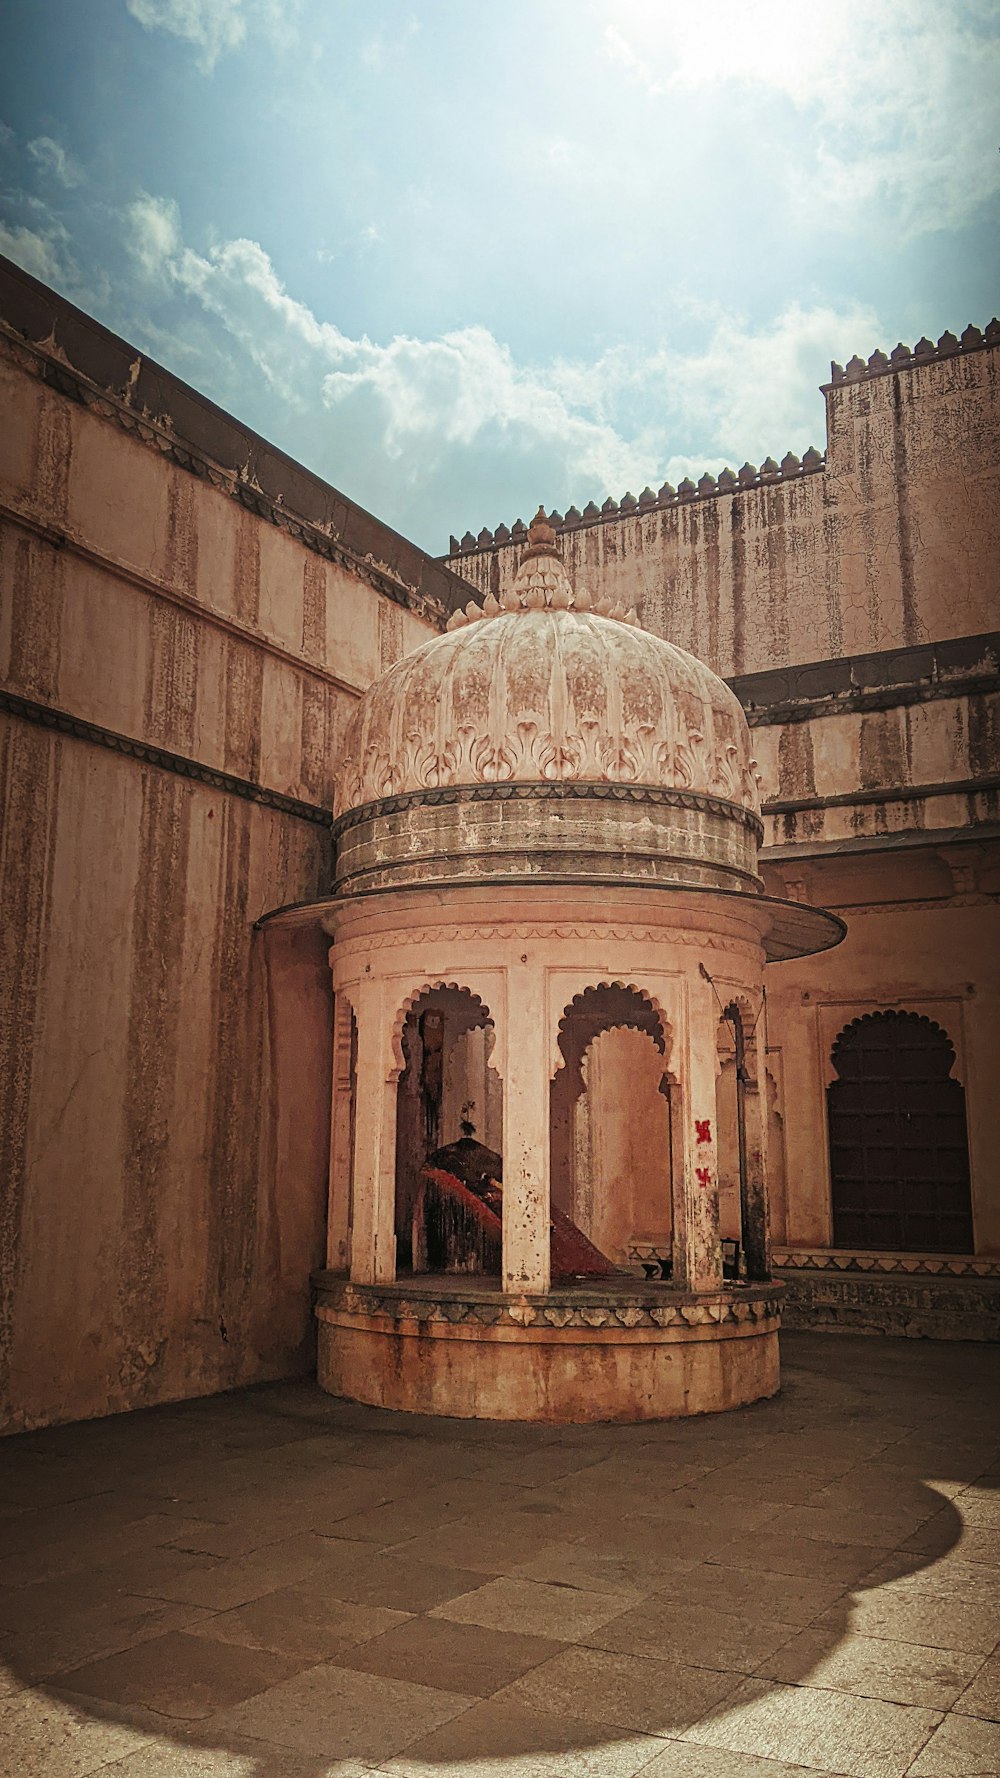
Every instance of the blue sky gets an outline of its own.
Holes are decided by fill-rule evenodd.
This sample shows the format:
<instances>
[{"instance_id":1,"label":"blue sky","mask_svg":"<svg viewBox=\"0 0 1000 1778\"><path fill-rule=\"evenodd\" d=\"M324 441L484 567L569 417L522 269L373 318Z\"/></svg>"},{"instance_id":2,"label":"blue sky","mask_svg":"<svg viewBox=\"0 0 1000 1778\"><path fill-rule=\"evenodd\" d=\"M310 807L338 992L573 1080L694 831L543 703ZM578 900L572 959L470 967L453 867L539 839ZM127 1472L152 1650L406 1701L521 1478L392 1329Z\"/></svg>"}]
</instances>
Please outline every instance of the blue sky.
<instances>
[{"instance_id":1,"label":"blue sky","mask_svg":"<svg viewBox=\"0 0 1000 1778\"><path fill-rule=\"evenodd\" d=\"M824 6L757 0L516 0L490 7L460 0L12 0L0 73L0 248L434 554L446 550L448 535L529 516L539 502L562 507L825 443L822 396L831 361L987 321L998 307L1000 167L1000 10L994 0L827 0Z\"/></svg>"}]
</instances>

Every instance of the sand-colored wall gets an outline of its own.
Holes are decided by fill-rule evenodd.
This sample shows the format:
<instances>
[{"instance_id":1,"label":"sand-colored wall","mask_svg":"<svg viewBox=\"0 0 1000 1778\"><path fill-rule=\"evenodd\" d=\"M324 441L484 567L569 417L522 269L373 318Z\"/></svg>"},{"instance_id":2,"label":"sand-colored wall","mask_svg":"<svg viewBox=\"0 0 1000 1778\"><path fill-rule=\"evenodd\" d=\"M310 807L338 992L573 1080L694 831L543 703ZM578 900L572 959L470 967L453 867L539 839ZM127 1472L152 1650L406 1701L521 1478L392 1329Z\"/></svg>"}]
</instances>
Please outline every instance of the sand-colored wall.
<instances>
[{"instance_id":1,"label":"sand-colored wall","mask_svg":"<svg viewBox=\"0 0 1000 1778\"><path fill-rule=\"evenodd\" d=\"M329 881L333 754L358 691L402 652L437 631L428 599L337 549L329 559L240 499L231 474L201 455L193 471L167 404L174 387L165 376L157 426L140 424L119 391L98 389L79 367L71 399L65 352L0 329L0 793L2 797L0 983L0 1424L14 1428L114 1411L306 1369L313 1362L309 1271L323 1260L328 1166L331 996L326 941L315 935L254 932L264 911L323 892Z\"/></svg>"},{"instance_id":2,"label":"sand-colored wall","mask_svg":"<svg viewBox=\"0 0 1000 1778\"><path fill-rule=\"evenodd\" d=\"M636 607L645 626L687 649L726 677L994 630L1000 577L1000 349L994 344L835 384L828 388L826 465L811 473L785 474L736 492L716 491L642 512L604 518L559 533L572 582ZM506 543L453 554L448 561L480 594L498 593L513 579L523 544Z\"/></svg>"},{"instance_id":3,"label":"sand-colored wall","mask_svg":"<svg viewBox=\"0 0 1000 1778\"><path fill-rule=\"evenodd\" d=\"M836 1037L850 1021L877 1008L905 1009L933 1020L945 1030L957 1053L953 1073L965 1089L976 1254L1000 1255L1000 1107L995 1088L995 1060L1000 1044L1000 958L996 898L971 886L966 896L954 897L942 861L936 861L941 879L934 883L926 857L895 857L891 876L875 884L866 859L840 859L835 873L819 864L801 867L809 893L826 890L828 902L840 907L848 923L848 936L838 948L817 958L772 965L767 976L767 1035L781 1067L788 1199L772 1206L776 1244L823 1248L832 1240L826 1088L834 1077L831 1054Z\"/></svg>"}]
</instances>

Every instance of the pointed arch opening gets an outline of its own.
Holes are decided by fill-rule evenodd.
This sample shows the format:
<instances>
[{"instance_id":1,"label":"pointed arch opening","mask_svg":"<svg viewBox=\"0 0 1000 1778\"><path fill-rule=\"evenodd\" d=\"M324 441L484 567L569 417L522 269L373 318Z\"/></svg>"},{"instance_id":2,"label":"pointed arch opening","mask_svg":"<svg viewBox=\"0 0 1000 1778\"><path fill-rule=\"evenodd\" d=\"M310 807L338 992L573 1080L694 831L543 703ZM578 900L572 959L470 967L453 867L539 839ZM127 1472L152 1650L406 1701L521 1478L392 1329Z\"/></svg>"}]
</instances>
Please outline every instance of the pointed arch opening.
<instances>
[{"instance_id":1,"label":"pointed arch opening","mask_svg":"<svg viewBox=\"0 0 1000 1778\"><path fill-rule=\"evenodd\" d=\"M668 1061L672 1034L651 996L632 984L613 982L587 987L566 1006L559 1026L558 1046L562 1061L550 1087L550 1140L552 1205L615 1267L632 1268L643 1254L648 1268L669 1277L672 1266L672 1191L675 1132Z\"/></svg>"},{"instance_id":2,"label":"pointed arch opening","mask_svg":"<svg viewBox=\"0 0 1000 1778\"><path fill-rule=\"evenodd\" d=\"M893 1251L972 1253L973 1239L969 1163L964 1087L952 1074L956 1054L947 1033L929 1018L911 1011L893 1010L868 1013L845 1026L833 1044L832 1061L837 1076L827 1088L834 1246L842 1248Z\"/></svg>"}]
</instances>

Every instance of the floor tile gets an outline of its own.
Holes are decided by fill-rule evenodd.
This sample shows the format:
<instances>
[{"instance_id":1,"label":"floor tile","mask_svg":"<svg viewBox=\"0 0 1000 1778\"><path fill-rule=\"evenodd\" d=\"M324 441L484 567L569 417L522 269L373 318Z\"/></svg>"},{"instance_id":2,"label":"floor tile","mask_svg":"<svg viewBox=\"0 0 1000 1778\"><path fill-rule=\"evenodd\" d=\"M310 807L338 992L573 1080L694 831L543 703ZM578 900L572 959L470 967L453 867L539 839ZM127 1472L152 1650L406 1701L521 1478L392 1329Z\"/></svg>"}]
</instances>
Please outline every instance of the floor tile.
<instances>
[{"instance_id":1,"label":"floor tile","mask_svg":"<svg viewBox=\"0 0 1000 1778\"><path fill-rule=\"evenodd\" d=\"M562 1646L549 1638L487 1628L466 1622L458 1623L445 1618L427 1616L408 1620L338 1657L339 1666L405 1680L447 1691L481 1697L491 1696L523 1673L549 1659Z\"/></svg>"},{"instance_id":2,"label":"floor tile","mask_svg":"<svg viewBox=\"0 0 1000 1778\"><path fill-rule=\"evenodd\" d=\"M49 1617L43 1622L27 1623L22 1631L0 1636L0 1649L27 1680L38 1681L157 1639L172 1631L189 1631L213 1615L198 1608L168 1604L122 1594L111 1603L95 1602L92 1607Z\"/></svg>"},{"instance_id":3,"label":"floor tile","mask_svg":"<svg viewBox=\"0 0 1000 1778\"><path fill-rule=\"evenodd\" d=\"M335 1598L322 1586L279 1589L232 1611L206 1615L193 1633L221 1642L300 1657L317 1664L408 1621L407 1614L375 1606L354 1603Z\"/></svg>"},{"instance_id":4,"label":"floor tile","mask_svg":"<svg viewBox=\"0 0 1000 1778\"><path fill-rule=\"evenodd\" d=\"M642 1769L642 1778L826 1778L819 1768L786 1764L714 1747L699 1747L692 1744L671 1741L666 1749Z\"/></svg>"},{"instance_id":5,"label":"floor tile","mask_svg":"<svg viewBox=\"0 0 1000 1778\"><path fill-rule=\"evenodd\" d=\"M349 1670L327 1663L311 1668L205 1723L205 1730L217 1738L232 1730L302 1754L379 1763L469 1708L472 1700L467 1696Z\"/></svg>"},{"instance_id":6,"label":"floor tile","mask_svg":"<svg viewBox=\"0 0 1000 1778\"><path fill-rule=\"evenodd\" d=\"M286 1749L276 1750L271 1743L231 1736L224 1746L206 1746L159 1737L122 1760L101 1768L99 1778L380 1778L379 1769L353 1760L329 1760L292 1754Z\"/></svg>"},{"instance_id":7,"label":"floor tile","mask_svg":"<svg viewBox=\"0 0 1000 1778\"><path fill-rule=\"evenodd\" d=\"M336 1534L341 1537L386 1545L395 1544L467 1518L480 1516L488 1504L494 1515L523 1497L514 1487L487 1488L477 1480L457 1477L454 1482L440 1483L431 1487L411 1488L403 1497L378 1505L371 1504L371 1489L366 1510L353 1512L336 1523Z\"/></svg>"},{"instance_id":8,"label":"floor tile","mask_svg":"<svg viewBox=\"0 0 1000 1778\"><path fill-rule=\"evenodd\" d=\"M896 1551L879 1563L864 1576L864 1587L869 1590L884 1589L895 1597L922 1593L990 1604L998 1599L998 1581L996 1571L988 1565L965 1561L958 1556L930 1557L913 1552Z\"/></svg>"},{"instance_id":9,"label":"floor tile","mask_svg":"<svg viewBox=\"0 0 1000 1778\"><path fill-rule=\"evenodd\" d=\"M725 1566L773 1574L796 1575L823 1581L837 1582L844 1586L855 1584L884 1558L885 1550L859 1543L843 1545L802 1536L784 1535L783 1531L761 1530L741 1539L735 1539L717 1550L714 1560Z\"/></svg>"},{"instance_id":10,"label":"floor tile","mask_svg":"<svg viewBox=\"0 0 1000 1778\"><path fill-rule=\"evenodd\" d=\"M325 1575L323 1583L333 1596L349 1601L410 1613L426 1611L482 1586L484 1577L481 1573L411 1557L408 1545L389 1554L375 1553L362 1557Z\"/></svg>"},{"instance_id":11,"label":"floor tile","mask_svg":"<svg viewBox=\"0 0 1000 1778\"><path fill-rule=\"evenodd\" d=\"M432 1615L490 1628L515 1631L567 1641L579 1639L636 1601L635 1594L592 1593L581 1589L503 1577L436 1608Z\"/></svg>"},{"instance_id":12,"label":"floor tile","mask_svg":"<svg viewBox=\"0 0 1000 1778\"><path fill-rule=\"evenodd\" d=\"M208 1566L196 1565L188 1558L189 1566L172 1576L155 1575L145 1587L136 1587L158 1597L221 1611L242 1605L280 1587L317 1575L331 1555L324 1539L311 1533L303 1533L264 1547L245 1557L213 1562Z\"/></svg>"},{"instance_id":13,"label":"floor tile","mask_svg":"<svg viewBox=\"0 0 1000 1778\"><path fill-rule=\"evenodd\" d=\"M984 1655L992 1651L1000 1637L1000 1597L992 1601L968 1601L956 1596L941 1597L931 1593L873 1588L851 1596L848 1615L838 1606L816 1618L814 1628L836 1636L849 1629L852 1633Z\"/></svg>"},{"instance_id":14,"label":"floor tile","mask_svg":"<svg viewBox=\"0 0 1000 1778\"><path fill-rule=\"evenodd\" d=\"M694 1561L681 1561L666 1557L612 1555L578 1543L558 1543L550 1546L512 1571L512 1577L580 1588L594 1592L629 1593L652 1593L666 1582L683 1583L694 1568Z\"/></svg>"},{"instance_id":15,"label":"floor tile","mask_svg":"<svg viewBox=\"0 0 1000 1778\"><path fill-rule=\"evenodd\" d=\"M561 1520L534 1520L515 1528L497 1520L463 1521L423 1533L419 1538L399 1546L401 1553L418 1557L422 1562L494 1575L510 1572L533 1555L540 1554L551 1544L562 1540L565 1535Z\"/></svg>"},{"instance_id":16,"label":"floor tile","mask_svg":"<svg viewBox=\"0 0 1000 1778\"><path fill-rule=\"evenodd\" d=\"M808 1629L761 1662L756 1670L758 1676L786 1683L847 1692L857 1695L940 1710L951 1709L981 1663L977 1655L849 1634L833 1641L819 1629Z\"/></svg>"},{"instance_id":17,"label":"floor tile","mask_svg":"<svg viewBox=\"0 0 1000 1778\"><path fill-rule=\"evenodd\" d=\"M151 1731L111 1717L107 1720L84 1706L40 1693L26 1691L0 1698L0 1744L10 1762L8 1769L19 1778L85 1778L135 1749L151 1738Z\"/></svg>"},{"instance_id":18,"label":"floor tile","mask_svg":"<svg viewBox=\"0 0 1000 1778\"><path fill-rule=\"evenodd\" d=\"M968 1716L950 1714L944 1721L908 1769L907 1778L996 1778L1000 1768L1000 1726Z\"/></svg>"},{"instance_id":19,"label":"floor tile","mask_svg":"<svg viewBox=\"0 0 1000 1778\"><path fill-rule=\"evenodd\" d=\"M686 1739L761 1757L851 1774L853 1778L901 1778L941 1718L937 1712L808 1688L776 1686L762 1680L748 1680L726 1700L722 1708L689 1731Z\"/></svg>"},{"instance_id":20,"label":"floor tile","mask_svg":"<svg viewBox=\"0 0 1000 1778\"><path fill-rule=\"evenodd\" d=\"M882 1500L882 1512L869 1509L859 1513L857 1507L833 1506L820 1503L815 1496L811 1503L784 1509L777 1524L778 1534L792 1538L802 1538L840 1545L852 1545L858 1542L859 1529L863 1528L865 1546L881 1551L892 1550L913 1536L922 1521L922 1516L914 1511L893 1513L888 1510L891 1503Z\"/></svg>"},{"instance_id":21,"label":"floor tile","mask_svg":"<svg viewBox=\"0 0 1000 1778\"><path fill-rule=\"evenodd\" d=\"M400 1756L386 1763L393 1778L627 1778L644 1769L663 1743L592 1722L577 1722L500 1704L491 1700L479 1703L462 1716L407 1748Z\"/></svg>"},{"instance_id":22,"label":"floor tile","mask_svg":"<svg viewBox=\"0 0 1000 1778\"><path fill-rule=\"evenodd\" d=\"M199 1720L255 1694L303 1667L304 1660L291 1654L243 1648L176 1631L108 1658L62 1673L58 1682L60 1694L94 1698L110 1703L141 1707L184 1720Z\"/></svg>"},{"instance_id":23,"label":"floor tile","mask_svg":"<svg viewBox=\"0 0 1000 1778\"><path fill-rule=\"evenodd\" d=\"M977 1528L993 1528L1000 1527L1000 1491L995 1486L991 1488L982 1488L974 1486L956 1496L954 1500L955 1509L959 1512L964 1523Z\"/></svg>"},{"instance_id":24,"label":"floor tile","mask_svg":"<svg viewBox=\"0 0 1000 1778\"><path fill-rule=\"evenodd\" d=\"M901 1543L901 1549L927 1553L938 1556L953 1552L962 1560L987 1564L995 1568L1000 1565L1000 1526L987 1526L979 1527L965 1523L957 1510L949 1509L924 1523Z\"/></svg>"},{"instance_id":25,"label":"floor tile","mask_svg":"<svg viewBox=\"0 0 1000 1778\"><path fill-rule=\"evenodd\" d=\"M698 1603L719 1611L750 1617L756 1613L772 1622L804 1627L822 1612L839 1605L844 1616L851 1596L840 1583L780 1573L766 1573L703 1562L693 1567L683 1576L665 1581L657 1590L663 1597Z\"/></svg>"},{"instance_id":26,"label":"floor tile","mask_svg":"<svg viewBox=\"0 0 1000 1778\"><path fill-rule=\"evenodd\" d=\"M694 1724L706 1710L735 1689L742 1676L738 1673L713 1671L703 1667L592 1648L570 1648L509 1685L496 1701L534 1710L553 1716L610 1723L630 1730L659 1735L679 1733Z\"/></svg>"},{"instance_id":27,"label":"floor tile","mask_svg":"<svg viewBox=\"0 0 1000 1778\"><path fill-rule=\"evenodd\" d=\"M954 1707L957 1712L995 1721L1000 1720L1000 1653L994 1655L982 1665L969 1686L961 1695Z\"/></svg>"},{"instance_id":28,"label":"floor tile","mask_svg":"<svg viewBox=\"0 0 1000 1778\"><path fill-rule=\"evenodd\" d=\"M758 1617L744 1616L659 1596L645 1600L640 1606L600 1625L583 1638L590 1646L668 1661L680 1661L706 1668L750 1674L756 1671L760 1663L794 1635L793 1627Z\"/></svg>"}]
</instances>

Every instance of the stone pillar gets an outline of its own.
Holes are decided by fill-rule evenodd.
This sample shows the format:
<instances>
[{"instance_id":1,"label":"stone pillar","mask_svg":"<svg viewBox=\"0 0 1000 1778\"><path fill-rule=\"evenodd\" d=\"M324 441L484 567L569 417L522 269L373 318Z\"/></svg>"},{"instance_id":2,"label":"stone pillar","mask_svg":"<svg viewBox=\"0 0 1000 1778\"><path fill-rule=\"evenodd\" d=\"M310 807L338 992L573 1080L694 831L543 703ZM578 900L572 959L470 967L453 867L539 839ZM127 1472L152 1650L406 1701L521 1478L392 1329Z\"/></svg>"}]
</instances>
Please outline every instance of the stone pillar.
<instances>
[{"instance_id":1,"label":"stone pillar","mask_svg":"<svg viewBox=\"0 0 1000 1778\"><path fill-rule=\"evenodd\" d=\"M709 1291L721 1288L721 1254L717 1165L716 1084L718 1006L710 983L699 978L689 982L683 1076L679 1092L681 1129L675 1132L674 1151L676 1159L673 1181L673 1278L676 1285L692 1290Z\"/></svg>"},{"instance_id":2,"label":"stone pillar","mask_svg":"<svg viewBox=\"0 0 1000 1778\"><path fill-rule=\"evenodd\" d=\"M396 1081L381 984L364 982L359 989L357 1006L358 1046L354 1163L354 1220L351 1248L351 1279L363 1283L390 1283L395 1277L395 1193Z\"/></svg>"},{"instance_id":3,"label":"stone pillar","mask_svg":"<svg viewBox=\"0 0 1000 1778\"><path fill-rule=\"evenodd\" d=\"M507 979L506 1070L503 1099L503 1288L507 1294L546 1293L550 1284L549 1067L544 975L528 965L513 965Z\"/></svg>"},{"instance_id":4,"label":"stone pillar","mask_svg":"<svg viewBox=\"0 0 1000 1778\"><path fill-rule=\"evenodd\" d=\"M350 1238L352 1215L352 1178L353 1164L352 1131L353 1118L351 1064L353 1014L346 997L341 993L335 996L334 1009L331 1128L327 1244L327 1264L330 1269L344 1272L350 1263Z\"/></svg>"},{"instance_id":5,"label":"stone pillar","mask_svg":"<svg viewBox=\"0 0 1000 1778\"><path fill-rule=\"evenodd\" d=\"M771 1243L768 1180L768 1108L765 1023L762 1015L757 1021L754 1037L747 1044L747 1070L755 1076L755 1083L746 1088L747 1159L746 1224L743 1232L748 1280L765 1280L771 1277Z\"/></svg>"}]
</instances>

